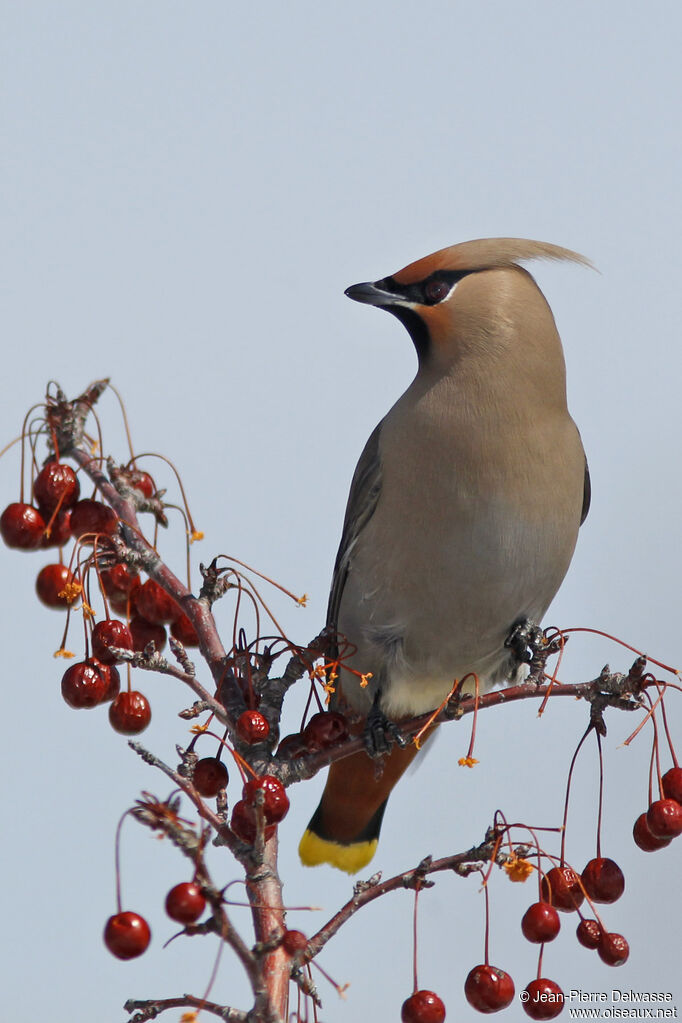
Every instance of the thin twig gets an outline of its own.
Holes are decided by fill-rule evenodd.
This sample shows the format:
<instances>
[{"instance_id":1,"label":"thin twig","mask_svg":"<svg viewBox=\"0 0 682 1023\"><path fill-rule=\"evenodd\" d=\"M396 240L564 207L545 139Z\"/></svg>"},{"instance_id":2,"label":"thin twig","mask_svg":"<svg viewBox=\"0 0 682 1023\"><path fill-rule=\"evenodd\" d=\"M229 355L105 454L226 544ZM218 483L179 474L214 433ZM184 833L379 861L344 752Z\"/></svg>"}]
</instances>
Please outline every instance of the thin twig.
<instances>
[{"instance_id":1,"label":"thin twig","mask_svg":"<svg viewBox=\"0 0 682 1023\"><path fill-rule=\"evenodd\" d=\"M229 1023L247 1023L248 1013L228 1006L224 1006L190 995L186 994L179 997L161 999L139 1000L129 999L124 1005L125 1011L137 1013L125 1023L144 1023L155 1018L165 1011L170 1009L187 1007L196 1008L208 1012Z\"/></svg>"},{"instance_id":2,"label":"thin twig","mask_svg":"<svg viewBox=\"0 0 682 1023\"><path fill-rule=\"evenodd\" d=\"M465 852L433 860L426 858L416 867L381 882L381 874L375 875L366 882L356 883L352 897L309 941L305 956L308 961L314 958L334 934L361 908L389 892L401 889L425 888L430 886L425 880L426 876L433 873L451 870L460 874L468 874L479 867L481 863L489 861L497 844L490 832L484 843ZM508 858L504 854L503 861Z\"/></svg>"}]
</instances>

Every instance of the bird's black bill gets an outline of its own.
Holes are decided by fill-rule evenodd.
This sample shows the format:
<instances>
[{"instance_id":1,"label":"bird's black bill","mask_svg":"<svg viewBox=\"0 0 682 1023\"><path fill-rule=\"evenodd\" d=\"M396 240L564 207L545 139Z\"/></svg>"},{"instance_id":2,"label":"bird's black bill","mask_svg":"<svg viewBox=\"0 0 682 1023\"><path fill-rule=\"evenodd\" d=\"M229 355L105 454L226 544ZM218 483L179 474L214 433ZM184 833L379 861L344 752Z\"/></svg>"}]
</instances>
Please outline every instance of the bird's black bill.
<instances>
[{"instance_id":1,"label":"bird's black bill","mask_svg":"<svg viewBox=\"0 0 682 1023\"><path fill-rule=\"evenodd\" d=\"M345 295L355 301L376 306L383 306L394 305L400 301L400 296L379 287L373 283L361 283L351 286L345 290Z\"/></svg>"}]
</instances>

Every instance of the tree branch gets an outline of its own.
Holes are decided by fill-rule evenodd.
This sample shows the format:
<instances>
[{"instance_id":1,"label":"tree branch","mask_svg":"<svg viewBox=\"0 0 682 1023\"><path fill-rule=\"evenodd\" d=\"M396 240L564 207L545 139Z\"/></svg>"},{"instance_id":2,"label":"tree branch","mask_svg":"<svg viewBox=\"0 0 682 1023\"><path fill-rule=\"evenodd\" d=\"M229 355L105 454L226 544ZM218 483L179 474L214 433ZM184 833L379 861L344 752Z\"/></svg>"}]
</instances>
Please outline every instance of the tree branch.
<instances>
[{"instance_id":1,"label":"tree branch","mask_svg":"<svg viewBox=\"0 0 682 1023\"><path fill-rule=\"evenodd\" d=\"M397 723L403 738L410 740L429 724L438 724L460 718L471 713L524 700L563 697L587 700L591 705L591 714L600 716L608 705L623 710L645 709L639 698L641 691L654 683L641 680L642 659L638 658L628 674L611 673L606 665L598 677L588 682L571 684L554 682L538 685L527 683L487 693L477 699L467 694L447 705L437 714L430 712ZM351 737L336 746L297 758L282 758L277 764L276 772L285 785L309 779L324 767L366 749L363 737Z\"/></svg>"}]
</instances>

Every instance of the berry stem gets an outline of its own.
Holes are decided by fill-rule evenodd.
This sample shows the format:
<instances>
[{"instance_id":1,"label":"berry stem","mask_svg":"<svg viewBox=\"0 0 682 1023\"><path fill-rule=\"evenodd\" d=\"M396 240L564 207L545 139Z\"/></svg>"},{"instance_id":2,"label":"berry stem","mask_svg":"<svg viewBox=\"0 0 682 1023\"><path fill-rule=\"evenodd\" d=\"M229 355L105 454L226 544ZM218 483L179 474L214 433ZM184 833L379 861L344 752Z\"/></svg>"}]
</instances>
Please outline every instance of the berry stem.
<instances>
[{"instance_id":1,"label":"berry stem","mask_svg":"<svg viewBox=\"0 0 682 1023\"><path fill-rule=\"evenodd\" d=\"M224 948L227 941L226 926L226 919L223 914L222 918L221 937L209 980L200 1001L198 1008L199 1013L203 1008L216 980L218 969Z\"/></svg>"},{"instance_id":2,"label":"berry stem","mask_svg":"<svg viewBox=\"0 0 682 1023\"><path fill-rule=\"evenodd\" d=\"M651 705L651 719L654 736L653 740L652 757L650 769L650 802L652 793L654 763L658 785L659 798L664 798L661 767L660 760L660 748L657 721L655 715L656 706L662 701L662 692L656 701ZM651 703L651 698L647 692L647 697Z\"/></svg>"},{"instance_id":3,"label":"berry stem","mask_svg":"<svg viewBox=\"0 0 682 1023\"><path fill-rule=\"evenodd\" d=\"M543 714L547 703L554 687L557 682L558 674L563 658L566 643L566 639L562 630L557 629L555 636L552 637L553 640L560 637L560 646L556 663L553 670L545 695L538 711L538 717Z\"/></svg>"},{"instance_id":4,"label":"berry stem","mask_svg":"<svg viewBox=\"0 0 682 1023\"><path fill-rule=\"evenodd\" d=\"M564 812L562 826L562 834L560 858L560 865L563 867L565 859L565 847L569 799L573 772L579 752L589 733L594 725L590 723L578 744L572 758L567 779L566 793L564 805Z\"/></svg>"},{"instance_id":5,"label":"berry stem","mask_svg":"<svg viewBox=\"0 0 682 1023\"><path fill-rule=\"evenodd\" d=\"M474 681L475 692L474 699L474 707L472 719L472 725L469 748L466 757L467 760L473 760L473 753L475 741L480 696L479 685L479 677L474 673L472 673Z\"/></svg>"},{"instance_id":6,"label":"berry stem","mask_svg":"<svg viewBox=\"0 0 682 1023\"><path fill-rule=\"evenodd\" d=\"M240 560L232 556L224 555L220 556L226 559L233 562L267 582L292 599L295 603L300 604L300 599L291 591L275 580Z\"/></svg>"},{"instance_id":7,"label":"berry stem","mask_svg":"<svg viewBox=\"0 0 682 1023\"><path fill-rule=\"evenodd\" d=\"M134 461L134 452L128 418L123 400L120 394L114 385L109 380L108 385L109 389L113 392L118 402L122 416L125 433L131 457L131 461Z\"/></svg>"},{"instance_id":8,"label":"berry stem","mask_svg":"<svg viewBox=\"0 0 682 1023\"><path fill-rule=\"evenodd\" d=\"M313 680L311 680L310 688L304 709L299 730L301 733L304 729L306 720L314 692L316 696L316 688ZM322 710L321 705L318 709ZM318 700L318 707L319 705L319 698Z\"/></svg>"},{"instance_id":9,"label":"berry stem","mask_svg":"<svg viewBox=\"0 0 682 1023\"><path fill-rule=\"evenodd\" d=\"M67 612L64 630L60 644L59 651L65 652L66 648L66 644L68 631L70 623L70 607L68 607ZM87 647L86 649L86 657L87 655ZM62 653L62 656L66 655ZM57 657L57 654L53 655Z\"/></svg>"},{"instance_id":10,"label":"berry stem","mask_svg":"<svg viewBox=\"0 0 682 1023\"><path fill-rule=\"evenodd\" d=\"M131 448L131 458L128 465L132 464L135 465L139 459L153 457L158 458L170 467L176 478L182 497L183 503L190 529L192 538L200 539L203 534L199 534L195 527L191 514L185 490L179 472L171 460L164 456L156 452L147 452L137 455L133 455Z\"/></svg>"},{"instance_id":11,"label":"berry stem","mask_svg":"<svg viewBox=\"0 0 682 1023\"><path fill-rule=\"evenodd\" d=\"M650 806L653 801L653 773L655 753L655 739L652 743L652 748L651 752L649 768L648 791L648 803Z\"/></svg>"},{"instance_id":12,"label":"berry stem","mask_svg":"<svg viewBox=\"0 0 682 1023\"><path fill-rule=\"evenodd\" d=\"M485 908L485 922L484 945L484 962L487 967L489 964L489 929L490 922L489 899L488 884L486 879L484 882Z\"/></svg>"},{"instance_id":13,"label":"berry stem","mask_svg":"<svg viewBox=\"0 0 682 1023\"><path fill-rule=\"evenodd\" d=\"M190 531L188 519L184 509L179 505L172 503L166 503L164 500L163 505L164 511L172 509L180 513L183 519L185 539L185 562L186 580L187 588L192 591L191 574L191 567L190 550L192 533Z\"/></svg>"},{"instance_id":14,"label":"berry stem","mask_svg":"<svg viewBox=\"0 0 682 1023\"><path fill-rule=\"evenodd\" d=\"M538 902L543 901L542 886L542 879L543 875L542 868L542 854L540 846L534 836L536 844L538 865L537 866ZM551 887L548 885L549 894L551 899Z\"/></svg>"},{"instance_id":15,"label":"berry stem","mask_svg":"<svg viewBox=\"0 0 682 1023\"><path fill-rule=\"evenodd\" d=\"M654 716L658 704L662 702L663 694L659 689L659 695L655 702L652 702L651 698L647 695L650 706L645 716L636 728L623 743L623 746L629 746L639 733L644 727L648 720ZM656 680L650 676L652 682L656 685Z\"/></svg>"},{"instance_id":16,"label":"berry stem","mask_svg":"<svg viewBox=\"0 0 682 1023\"><path fill-rule=\"evenodd\" d=\"M245 629L240 627L238 641L238 648L241 655L240 660L244 667L242 673L246 675L246 680L248 691L248 707L254 710L257 706L255 691L253 687L251 658L249 652Z\"/></svg>"},{"instance_id":17,"label":"berry stem","mask_svg":"<svg viewBox=\"0 0 682 1023\"><path fill-rule=\"evenodd\" d=\"M115 876L117 913L122 913L121 886L120 853L120 843L121 831L123 823L130 811L128 809L120 818L117 826L115 838Z\"/></svg>"},{"instance_id":18,"label":"berry stem","mask_svg":"<svg viewBox=\"0 0 682 1023\"><path fill-rule=\"evenodd\" d=\"M601 738L599 731L595 728L595 734L598 748L599 766L599 788L598 809L597 822L596 845L596 854L597 858L601 858L601 829L602 823L603 801L604 774L603 765L603 754Z\"/></svg>"},{"instance_id":19,"label":"berry stem","mask_svg":"<svg viewBox=\"0 0 682 1023\"><path fill-rule=\"evenodd\" d=\"M418 960L418 900L421 886L417 885L415 889L413 912L413 992L419 991L418 978L418 968L417 964Z\"/></svg>"},{"instance_id":20,"label":"berry stem","mask_svg":"<svg viewBox=\"0 0 682 1023\"><path fill-rule=\"evenodd\" d=\"M538 957L537 978L539 980L542 976L542 964L544 949L544 942L540 945Z\"/></svg>"},{"instance_id":21,"label":"berry stem","mask_svg":"<svg viewBox=\"0 0 682 1023\"><path fill-rule=\"evenodd\" d=\"M25 449L25 444L27 432L27 428L30 417L36 409L42 408L41 404L35 404L27 412L23 422L20 438L21 442L20 477L20 495L19 499L21 503L24 503ZM7 450L6 446L2 453Z\"/></svg>"},{"instance_id":22,"label":"berry stem","mask_svg":"<svg viewBox=\"0 0 682 1023\"><path fill-rule=\"evenodd\" d=\"M612 635L601 630L587 627L573 627L560 630L562 634L565 636L571 633L578 632L583 632L597 635L611 640L641 657L646 657L647 660L661 668L679 677L681 674L680 670L674 668L644 653L639 649Z\"/></svg>"},{"instance_id":23,"label":"berry stem","mask_svg":"<svg viewBox=\"0 0 682 1023\"><path fill-rule=\"evenodd\" d=\"M662 694L661 699L661 710L664 729L669 749L673 762L675 768L678 768L679 766L673 742L670 734L665 703ZM658 680L656 683L658 689L659 685Z\"/></svg>"}]
</instances>

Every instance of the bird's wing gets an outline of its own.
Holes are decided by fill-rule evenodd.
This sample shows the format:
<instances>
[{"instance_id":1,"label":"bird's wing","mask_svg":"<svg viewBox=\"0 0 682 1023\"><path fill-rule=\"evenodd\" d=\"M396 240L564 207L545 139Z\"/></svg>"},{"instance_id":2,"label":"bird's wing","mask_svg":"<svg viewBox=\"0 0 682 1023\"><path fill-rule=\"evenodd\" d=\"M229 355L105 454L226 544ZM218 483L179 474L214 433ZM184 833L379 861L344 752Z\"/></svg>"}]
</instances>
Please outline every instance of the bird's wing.
<instances>
[{"instance_id":1,"label":"bird's wing","mask_svg":"<svg viewBox=\"0 0 682 1023\"><path fill-rule=\"evenodd\" d=\"M591 500L591 483L588 463L585 459L584 489L583 494L583 502L581 514L580 525L583 524L589 512Z\"/></svg>"},{"instance_id":2,"label":"bird's wing","mask_svg":"<svg viewBox=\"0 0 682 1023\"><path fill-rule=\"evenodd\" d=\"M381 492L381 464L379 452L379 441L383 419L372 432L359 459L352 481L347 505L341 539L335 562L327 614L327 626L337 630L339 610L343 591L347 577L354 547L362 531L373 515Z\"/></svg>"}]
</instances>

